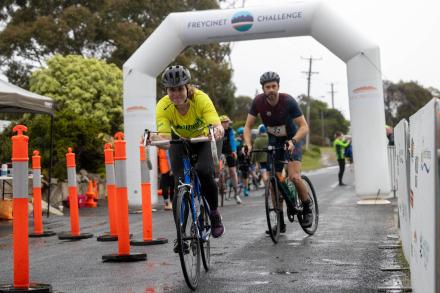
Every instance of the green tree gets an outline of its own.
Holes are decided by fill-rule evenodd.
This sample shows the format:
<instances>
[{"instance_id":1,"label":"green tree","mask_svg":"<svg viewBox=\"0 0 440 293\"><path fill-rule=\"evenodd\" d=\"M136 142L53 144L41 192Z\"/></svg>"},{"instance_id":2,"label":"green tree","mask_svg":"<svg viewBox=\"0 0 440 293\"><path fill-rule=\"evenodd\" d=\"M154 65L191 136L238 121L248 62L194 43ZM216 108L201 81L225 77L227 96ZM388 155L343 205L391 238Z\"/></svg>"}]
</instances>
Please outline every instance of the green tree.
<instances>
[{"instance_id":1,"label":"green tree","mask_svg":"<svg viewBox=\"0 0 440 293\"><path fill-rule=\"evenodd\" d=\"M0 33L0 67L12 83L28 89L28 80L32 70L43 66L50 57L56 54L66 55L72 54L103 59L120 67L156 28L169 13L220 8L216 0L190 0L186 1L172 0L163 1L157 0L124 0L95 0L85 1L81 0L61 1L57 0L39 1L22 0L18 1L5 0L0 2L0 28L5 27ZM228 111L232 109L235 88L231 82L232 71L228 62L230 51L229 44L211 44L190 47L177 57L173 64L180 63L193 69L194 81L211 96L216 106L222 111ZM158 87L158 94L163 94L162 88Z\"/></svg>"},{"instance_id":2,"label":"green tree","mask_svg":"<svg viewBox=\"0 0 440 293\"><path fill-rule=\"evenodd\" d=\"M90 121L98 122L100 131L107 133L113 133L121 129L122 121L122 73L120 69L114 65L92 58L85 58L81 56L70 55L65 57L56 54L53 58L49 59L47 67L34 72L30 80L30 90L37 93L53 98L60 112L58 115L65 113L70 113Z\"/></svg>"},{"instance_id":3,"label":"green tree","mask_svg":"<svg viewBox=\"0 0 440 293\"><path fill-rule=\"evenodd\" d=\"M407 119L421 108L434 97L432 96L440 93L436 88L425 88L414 81L407 82L401 81L398 83L393 83L389 81L384 81L384 89L385 111L386 123L391 126L395 126L401 119Z\"/></svg>"},{"instance_id":4,"label":"green tree","mask_svg":"<svg viewBox=\"0 0 440 293\"><path fill-rule=\"evenodd\" d=\"M311 98L310 103L310 143L318 145L325 145L329 141L333 140L333 136L336 131L340 131L344 133L348 131L350 123L345 119L343 115L340 111L336 109L329 109L327 103ZM305 116L307 104L307 98L304 94L298 97L298 98L301 109Z\"/></svg>"},{"instance_id":5,"label":"green tree","mask_svg":"<svg viewBox=\"0 0 440 293\"><path fill-rule=\"evenodd\" d=\"M227 112L230 117L234 122L234 127L237 126L242 126L245 124L248 113L252 104L253 100L251 97L247 96L238 96L235 100L235 105L232 111L228 112Z\"/></svg>"},{"instance_id":6,"label":"green tree","mask_svg":"<svg viewBox=\"0 0 440 293\"><path fill-rule=\"evenodd\" d=\"M122 128L122 72L118 67L96 59L70 55L65 57L57 55L48 61L48 67L34 72L30 80L31 91L47 96L52 97L55 101L58 109L55 114L54 121L54 176L60 178L66 178L65 155L68 147L72 147L76 155L78 169L83 168L92 172L99 172L103 165L103 145L105 140L109 140L111 135ZM44 115L34 115L26 114L17 122L28 126L29 146L30 153L35 149L39 149L43 159L43 167L47 168L49 164L50 136L50 118ZM0 141L10 142L12 125L3 133ZM10 153L4 155L6 160L10 160ZM9 145L5 150L10 152Z\"/></svg>"}]
</instances>

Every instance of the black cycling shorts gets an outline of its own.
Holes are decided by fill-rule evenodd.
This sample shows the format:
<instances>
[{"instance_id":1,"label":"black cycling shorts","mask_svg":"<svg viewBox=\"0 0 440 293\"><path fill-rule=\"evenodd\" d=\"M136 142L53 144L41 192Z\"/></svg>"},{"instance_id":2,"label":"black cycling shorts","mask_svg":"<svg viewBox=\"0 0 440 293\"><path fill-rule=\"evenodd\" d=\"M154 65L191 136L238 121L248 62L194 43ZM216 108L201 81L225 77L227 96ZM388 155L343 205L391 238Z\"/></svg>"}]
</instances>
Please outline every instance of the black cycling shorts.
<instances>
[{"instance_id":1,"label":"black cycling shorts","mask_svg":"<svg viewBox=\"0 0 440 293\"><path fill-rule=\"evenodd\" d=\"M230 154L228 155L226 155L226 162L227 166L231 168L232 167L236 167L237 165L237 160Z\"/></svg>"}]
</instances>

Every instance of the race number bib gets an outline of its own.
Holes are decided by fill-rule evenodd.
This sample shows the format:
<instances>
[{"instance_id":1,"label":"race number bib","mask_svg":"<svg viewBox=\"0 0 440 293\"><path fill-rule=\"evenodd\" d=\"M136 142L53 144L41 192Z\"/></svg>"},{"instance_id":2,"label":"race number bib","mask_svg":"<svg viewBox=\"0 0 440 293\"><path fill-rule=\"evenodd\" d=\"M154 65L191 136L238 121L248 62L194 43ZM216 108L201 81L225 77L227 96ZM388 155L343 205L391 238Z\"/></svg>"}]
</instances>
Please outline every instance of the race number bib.
<instances>
[{"instance_id":1,"label":"race number bib","mask_svg":"<svg viewBox=\"0 0 440 293\"><path fill-rule=\"evenodd\" d=\"M285 125L281 125L279 126L271 126L267 127L267 132L275 136L280 137L287 136L286 126Z\"/></svg>"}]
</instances>

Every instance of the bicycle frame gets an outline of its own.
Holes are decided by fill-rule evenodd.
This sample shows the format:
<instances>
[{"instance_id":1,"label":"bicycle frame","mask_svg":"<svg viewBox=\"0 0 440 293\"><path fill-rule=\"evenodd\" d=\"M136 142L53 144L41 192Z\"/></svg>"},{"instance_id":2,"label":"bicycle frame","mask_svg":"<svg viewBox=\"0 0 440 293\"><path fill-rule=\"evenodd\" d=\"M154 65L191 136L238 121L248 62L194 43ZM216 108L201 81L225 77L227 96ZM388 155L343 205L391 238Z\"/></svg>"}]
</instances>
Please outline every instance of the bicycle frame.
<instances>
[{"instance_id":1,"label":"bicycle frame","mask_svg":"<svg viewBox=\"0 0 440 293\"><path fill-rule=\"evenodd\" d=\"M296 203L292 202L290 198L287 196L286 192L289 192L285 190L284 191L284 187L282 183L276 174L275 167L275 152L280 149L282 148L277 148L273 146L269 146L268 145L267 150L263 151L268 153L268 164L270 167L269 181L274 180L275 180L276 184L277 184L278 188L282 195L282 197L286 203L286 206L291 209L294 213L295 214L297 214L302 211L299 207L297 207Z\"/></svg>"},{"instance_id":2,"label":"bicycle frame","mask_svg":"<svg viewBox=\"0 0 440 293\"><path fill-rule=\"evenodd\" d=\"M200 181L197 175L197 171L195 169L192 165L189 156L189 151L186 145L185 146L186 155L183 159L184 173L183 183L180 177L179 180L179 184L178 188L185 186L189 188L190 192L190 207L194 224L195 223L198 223L197 218L197 211L200 209L196 207L196 203L195 199L197 198L199 207L202 200L209 216L211 213L210 208L208 203L205 197L201 195L201 186ZM209 234L204 235L201 233L199 225L196 225L197 229L197 234L200 239L205 241ZM185 209L185 201L183 201L181 208L182 209L181 216L184 217L183 212ZM180 221L184 221L181 217ZM201 231L204 232L204 230Z\"/></svg>"},{"instance_id":3,"label":"bicycle frame","mask_svg":"<svg viewBox=\"0 0 440 293\"><path fill-rule=\"evenodd\" d=\"M198 223L197 218L197 211L201 209L196 206L195 198L197 198L200 207L202 201L207 212L209 216L211 213L211 211L208 203L205 197L201 195L201 186L200 181L197 175L197 172L191 163L191 157L190 159L191 152L189 148L189 141L195 140L199 142L198 138L194 138L189 140L185 140L181 138L178 140L165 140L161 142L167 142L170 144L176 144L180 143L184 145L185 154L182 160L184 169L183 172L183 182L181 177L179 180L178 190L185 185L189 189L190 199L190 206L192 217L194 223ZM145 129L144 135L143 144L146 145L150 138L150 134L155 132ZM199 239L206 240L209 236L209 232L204 235L201 234L199 224L197 224L197 234ZM181 216L182 218L184 216L182 212L185 210L185 201L183 201L182 207ZM209 126L209 130L212 136L213 135L213 131L211 126ZM176 219L182 223L183 219Z\"/></svg>"}]
</instances>

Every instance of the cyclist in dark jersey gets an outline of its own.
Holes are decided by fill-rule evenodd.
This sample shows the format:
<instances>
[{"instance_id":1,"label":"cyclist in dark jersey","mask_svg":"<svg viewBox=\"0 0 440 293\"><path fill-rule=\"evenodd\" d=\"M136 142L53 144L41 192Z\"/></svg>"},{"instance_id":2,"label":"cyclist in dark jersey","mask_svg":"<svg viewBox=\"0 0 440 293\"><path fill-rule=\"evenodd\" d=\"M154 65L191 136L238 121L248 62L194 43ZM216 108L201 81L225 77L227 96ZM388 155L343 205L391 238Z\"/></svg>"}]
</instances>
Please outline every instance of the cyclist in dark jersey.
<instances>
[{"instance_id":1,"label":"cyclist in dark jersey","mask_svg":"<svg viewBox=\"0 0 440 293\"><path fill-rule=\"evenodd\" d=\"M252 149L251 136L251 130L256 121L256 116L259 114L267 130L269 137L269 145L277 147L281 147L288 144L288 177L295 185L304 207L304 220L302 224L303 227L311 227L313 218L312 220L311 202L307 191L301 179L302 141L309 131L308 125L295 99L289 95L284 93L279 93L279 86L280 78L278 74L274 72L266 72L260 78L260 83L264 92L255 97L248 115L244 131L244 141L250 151ZM279 177L284 167L283 163L275 163L275 169ZM286 159L285 152L279 150L276 154L277 161ZM281 232L285 232L286 228L283 216L281 212Z\"/></svg>"}]
</instances>

